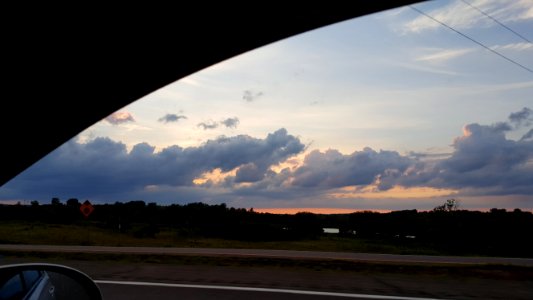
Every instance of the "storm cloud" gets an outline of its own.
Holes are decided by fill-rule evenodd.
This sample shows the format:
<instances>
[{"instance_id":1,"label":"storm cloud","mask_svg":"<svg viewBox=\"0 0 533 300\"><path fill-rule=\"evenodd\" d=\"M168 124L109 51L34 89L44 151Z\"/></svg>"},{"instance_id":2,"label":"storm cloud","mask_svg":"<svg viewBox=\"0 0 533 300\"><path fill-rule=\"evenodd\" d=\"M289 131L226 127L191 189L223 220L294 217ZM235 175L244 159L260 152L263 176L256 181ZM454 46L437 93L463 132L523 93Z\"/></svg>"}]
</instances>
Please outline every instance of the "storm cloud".
<instances>
[{"instance_id":1,"label":"storm cloud","mask_svg":"<svg viewBox=\"0 0 533 300\"><path fill-rule=\"evenodd\" d=\"M292 184L296 186L307 187L319 186L326 188L335 188L349 186L369 185L373 183L378 175L382 174L387 171L392 172L403 172L410 166L417 162L412 159L401 155L394 151L384 151L382 150L378 152L367 147L361 151L357 151L345 156L337 150L329 150L322 152L315 150L308 154L305 158L303 165L297 168L293 173L294 178Z\"/></svg>"},{"instance_id":2,"label":"storm cloud","mask_svg":"<svg viewBox=\"0 0 533 300\"><path fill-rule=\"evenodd\" d=\"M236 174L234 181L238 183L245 182L256 182L261 180L264 178L265 170L260 170L254 163L250 163L244 165L239 168Z\"/></svg>"},{"instance_id":3,"label":"storm cloud","mask_svg":"<svg viewBox=\"0 0 533 300\"><path fill-rule=\"evenodd\" d=\"M533 157L533 141L516 141L508 139L504 133L495 131L490 127L477 124L469 124L464 128L465 134L461 137L456 139L453 145L456 150L451 157L437 165L441 185L459 188L469 187L476 188L487 187L496 188L509 193L519 192L527 190L533 193L533 166L530 162Z\"/></svg>"},{"instance_id":4,"label":"storm cloud","mask_svg":"<svg viewBox=\"0 0 533 300\"><path fill-rule=\"evenodd\" d=\"M494 125L482 125L474 123L465 126L463 136L456 138L453 144L454 150L450 157L438 161L434 164L430 165L419 164L403 174L383 174L380 180L388 185L397 185L409 187L424 186L438 188L449 188L475 194L503 194L507 195L518 194L533 194L533 163L533 141L522 138L517 141L509 139L505 136L505 131Z\"/></svg>"},{"instance_id":5,"label":"storm cloud","mask_svg":"<svg viewBox=\"0 0 533 300\"><path fill-rule=\"evenodd\" d=\"M523 108L523 109L517 112L509 114L509 119L510 121L518 126L529 126L533 120L533 112L530 108L526 107Z\"/></svg>"},{"instance_id":6,"label":"storm cloud","mask_svg":"<svg viewBox=\"0 0 533 300\"><path fill-rule=\"evenodd\" d=\"M166 114L166 115L158 119L159 122L169 123L172 122L177 122L181 119L187 119L187 117L183 115L171 114Z\"/></svg>"},{"instance_id":7,"label":"storm cloud","mask_svg":"<svg viewBox=\"0 0 533 300\"><path fill-rule=\"evenodd\" d=\"M122 112L116 112L105 118L106 119L104 120L113 125L118 125L124 123L131 122L135 122L135 121L131 113L124 111L120 111Z\"/></svg>"},{"instance_id":8,"label":"storm cloud","mask_svg":"<svg viewBox=\"0 0 533 300\"><path fill-rule=\"evenodd\" d=\"M523 141L528 140L533 138L533 129L530 129L527 133L523 135L520 141Z\"/></svg>"},{"instance_id":9,"label":"storm cloud","mask_svg":"<svg viewBox=\"0 0 533 300\"><path fill-rule=\"evenodd\" d=\"M499 122L490 125L470 124L464 126L462 135L453 141L451 153L436 155L427 160L427 155L402 155L394 151L378 151L368 148L345 155L336 150L319 151L315 150L306 155L303 164L283 176L295 187L330 189L352 186L375 186L380 190L387 190L395 186L410 187L429 187L439 189L454 189L465 195L533 195L533 128L518 140L509 139L506 134L515 129L506 122ZM530 118L530 110L525 108L519 112L509 115L509 122L520 123L522 127L527 125L526 121ZM253 166L246 166L242 174L253 178Z\"/></svg>"},{"instance_id":10,"label":"storm cloud","mask_svg":"<svg viewBox=\"0 0 533 300\"><path fill-rule=\"evenodd\" d=\"M193 180L204 173L217 169L227 172L237 168L242 168L241 173L253 165L256 173L266 173L267 169L301 152L305 147L298 138L288 134L285 129L279 129L262 139L241 135L210 140L200 146L184 148L174 145L157 152L154 147L146 143L138 143L128 152L125 144L106 138L97 138L86 143L80 143L74 140L68 142L7 184L3 190L3 196L17 197L17 191L25 193L30 185L34 194L48 198L59 193L70 195L78 195L82 194L86 197L102 195L113 198L113 195L127 192L140 192L161 187L194 187ZM255 174L254 179L259 180L263 176Z\"/></svg>"},{"instance_id":11,"label":"storm cloud","mask_svg":"<svg viewBox=\"0 0 533 300\"><path fill-rule=\"evenodd\" d=\"M368 187L382 191L397 187L413 188L424 187L458 191L458 196L509 195L532 195L533 189L533 128L519 139L512 139L507 136L514 131L523 130L530 115L525 108L518 114L511 114L507 121L486 125L472 123L464 126L462 135L453 140L452 152L435 154L409 152L403 155L395 151L377 150L368 147L347 155L335 149L324 151L314 150L306 154L302 162L294 158L307 148L299 139L282 128L262 138L240 135L210 140L196 147L183 148L177 145L158 150L147 143L136 144L128 151L126 145L108 138L97 138L86 143L81 143L75 140L69 141L0 189L0 199L15 199L23 196L44 199L56 196L59 190L62 195L80 197L120 200L131 200L135 197L167 201L179 193L185 193L196 200L223 199L230 201L242 199L270 199L264 201L296 201L303 198L328 197L328 193L347 187L363 188ZM236 126L238 118L228 118L228 123L206 123L205 126ZM216 169L225 176L212 181L206 174L212 174ZM283 166L283 162L288 166L276 172L274 166ZM520 123L520 129L510 125ZM194 180L204 178L204 182Z\"/></svg>"}]
</instances>

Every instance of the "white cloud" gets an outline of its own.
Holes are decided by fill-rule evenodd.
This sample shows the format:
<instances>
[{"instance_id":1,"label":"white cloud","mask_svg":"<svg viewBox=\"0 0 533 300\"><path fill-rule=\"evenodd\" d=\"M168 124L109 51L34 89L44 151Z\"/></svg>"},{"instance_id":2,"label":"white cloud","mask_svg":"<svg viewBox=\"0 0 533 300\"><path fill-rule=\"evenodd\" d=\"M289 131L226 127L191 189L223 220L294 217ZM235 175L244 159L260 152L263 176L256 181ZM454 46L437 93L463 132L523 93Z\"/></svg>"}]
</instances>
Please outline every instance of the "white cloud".
<instances>
[{"instance_id":1,"label":"white cloud","mask_svg":"<svg viewBox=\"0 0 533 300\"><path fill-rule=\"evenodd\" d=\"M116 112L105 118L106 121L113 125L117 125L129 122L135 122L135 120L132 115L132 114L126 111L119 111L121 112Z\"/></svg>"},{"instance_id":2,"label":"white cloud","mask_svg":"<svg viewBox=\"0 0 533 300\"><path fill-rule=\"evenodd\" d=\"M439 50L433 53L420 56L415 59L417 61L423 61L431 63L436 63L438 64L443 63L449 60L457 58L466 54L474 51L474 49L470 48L467 48L463 49L457 49Z\"/></svg>"},{"instance_id":3,"label":"white cloud","mask_svg":"<svg viewBox=\"0 0 533 300\"><path fill-rule=\"evenodd\" d=\"M525 11L524 12L522 15L523 18L526 19L533 19L533 6L531 7Z\"/></svg>"},{"instance_id":4,"label":"white cloud","mask_svg":"<svg viewBox=\"0 0 533 300\"><path fill-rule=\"evenodd\" d=\"M184 84L189 85L196 87L201 87L202 85L202 83L197 79L199 78L194 78L193 76L190 76L183 78L179 80L179 82Z\"/></svg>"},{"instance_id":5,"label":"white cloud","mask_svg":"<svg viewBox=\"0 0 533 300\"><path fill-rule=\"evenodd\" d=\"M433 66L429 67L425 66L421 66L420 64L409 63L397 62L392 62L391 65L417 71L430 73L434 74L445 75L455 76L460 74L456 72L442 69L443 68L436 68Z\"/></svg>"},{"instance_id":6,"label":"white cloud","mask_svg":"<svg viewBox=\"0 0 533 300\"><path fill-rule=\"evenodd\" d=\"M507 0L493 1L484 0L479 2L484 2L483 5L492 5L493 8L498 6L496 5L500 3L504 5L502 8L497 9L493 9L492 14L486 10L483 10L492 16L502 22L510 22L529 19L533 19L533 2L530 0L508 1Z\"/></svg>"},{"instance_id":7,"label":"white cloud","mask_svg":"<svg viewBox=\"0 0 533 300\"><path fill-rule=\"evenodd\" d=\"M475 94L492 93L508 91L533 88L533 81L528 81L526 82L517 82L498 84L491 84L472 86L470 90L465 92L463 87L462 89L464 94Z\"/></svg>"},{"instance_id":8,"label":"white cloud","mask_svg":"<svg viewBox=\"0 0 533 300\"><path fill-rule=\"evenodd\" d=\"M480 12L461 1L455 1L447 5L431 11L422 10L436 19L456 29L466 29L474 27L484 27L499 26L494 21L480 13ZM513 1L502 0L498 1L490 0L481 0L473 1L469 0L469 3L503 23L509 23L533 18L533 2L529 0ZM443 26L423 15L420 15L403 26L406 32L421 32L430 29L434 29Z\"/></svg>"},{"instance_id":9,"label":"white cloud","mask_svg":"<svg viewBox=\"0 0 533 300\"><path fill-rule=\"evenodd\" d=\"M247 101L248 102L252 102L256 100L258 98L263 95L263 92L255 92L248 90L247 90L243 92L243 99Z\"/></svg>"},{"instance_id":10,"label":"white cloud","mask_svg":"<svg viewBox=\"0 0 533 300\"><path fill-rule=\"evenodd\" d=\"M121 127L127 131L131 132L132 131L137 132L144 131L148 131L152 130L152 128L145 126L133 123L127 123L129 124L125 124Z\"/></svg>"},{"instance_id":11,"label":"white cloud","mask_svg":"<svg viewBox=\"0 0 533 300\"><path fill-rule=\"evenodd\" d=\"M525 42L520 42L522 43L514 43L502 45L495 45L491 47L491 49L496 50L504 50L523 51L533 51L533 44Z\"/></svg>"}]
</instances>

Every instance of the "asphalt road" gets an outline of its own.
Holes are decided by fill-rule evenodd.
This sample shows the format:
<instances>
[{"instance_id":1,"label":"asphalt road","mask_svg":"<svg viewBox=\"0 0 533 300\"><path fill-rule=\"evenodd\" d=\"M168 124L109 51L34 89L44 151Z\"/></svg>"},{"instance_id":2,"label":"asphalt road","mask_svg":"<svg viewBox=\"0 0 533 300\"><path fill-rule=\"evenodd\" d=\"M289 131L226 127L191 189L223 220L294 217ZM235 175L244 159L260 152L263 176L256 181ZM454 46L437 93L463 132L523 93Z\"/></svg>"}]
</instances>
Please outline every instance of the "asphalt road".
<instances>
[{"instance_id":1,"label":"asphalt road","mask_svg":"<svg viewBox=\"0 0 533 300\"><path fill-rule=\"evenodd\" d=\"M482 267L474 273L461 273L462 267L454 272L441 272L442 267L427 266L422 273L401 265L392 269L377 270L362 264L361 269L337 270L307 267L303 268L296 267L228 265L191 265L152 263L130 261L99 261L95 260L83 261L62 259L45 262L65 265L80 270L99 282L105 299L213 299L217 300L230 299L343 299L337 294L391 296L412 299L526 299L530 300L533 293L533 277L531 271L516 271L512 268L491 269ZM337 296L316 294L311 295L295 294L284 292L211 289L207 286L221 286L231 288L250 288L335 293ZM43 262L42 259L22 256L5 256L0 259L0 265L19 263ZM363 297L362 299L388 299L381 297ZM136 282L142 284L126 285L127 282ZM200 286L204 288L194 288L190 286ZM473 269L469 265L466 269Z\"/></svg>"},{"instance_id":2,"label":"asphalt road","mask_svg":"<svg viewBox=\"0 0 533 300\"><path fill-rule=\"evenodd\" d=\"M300 299L317 300L338 300L339 298L352 299L359 299L414 300L433 300L437 298L430 298L408 297L384 295L373 295L349 293L319 292L315 291L280 289L250 288L242 288L227 286L176 285L154 286L132 283L97 282L100 288L104 299L120 299L138 300L152 299L167 300L174 299L203 299L208 300L212 299L221 300L248 299L261 300L265 299L288 300Z\"/></svg>"},{"instance_id":3,"label":"asphalt road","mask_svg":"<svg viewBox=\"0 0 533 300\"><path fill-rule=\"evenodd\" d=\"M533 292L532 259L453 257L324 252L269 250L229 249L107 247L11 245L0 245L0 251L27 252L37 251L41 252L139 254L244 257L317 260L317 266L329 260L365 262L361 267L342 270L316 267L311 263L304 268L292 267L245 265L189 265L137 262L132 257L127 261L83 261L62 259L48 262L66 265L80 270L97 280L106 299L255 299L340 299L344 298L375 299L531 299ZM0 258L0 265L24 262L39 262L39 258L8 255ZM372 268L372 262L392 262L397 267L380 269ZM529 266L516 272L515 267L487 267L483 264L497 264ZM408 268L409 263L425 266L422 272L415 271L420 267ZM307 291L311 293L282 292L278 290ZM241 290L245 288L269 290ZM135 285L123 284L136 281ZM226 287L222 288L208 288L209 286ZM452 264L466 266L458 268ZM393 296L388 298L380 296Z\"/></svg>"},{"instance_id":4,"label":"asphalt road","mask_svg":"<svg viewBox=\"0 0 533 300\"><path fill-rule=\"evenodd\" d=\"M169 248L147 247L116 247L94 246L62 246L40 245L0 245L0 250L17 251L30 251L64 253L87 253L118 254L183 255L206 256L253 257L299 259L325 259L355 261L366 262L383 262L449 264L498 264L524 266L533 266L533 259L521 258L477 257L436 256L414 255L375 254L367 253L326 252L304 251L278 250L242 249L195 248Z\"/></svg>"}]
</instances>

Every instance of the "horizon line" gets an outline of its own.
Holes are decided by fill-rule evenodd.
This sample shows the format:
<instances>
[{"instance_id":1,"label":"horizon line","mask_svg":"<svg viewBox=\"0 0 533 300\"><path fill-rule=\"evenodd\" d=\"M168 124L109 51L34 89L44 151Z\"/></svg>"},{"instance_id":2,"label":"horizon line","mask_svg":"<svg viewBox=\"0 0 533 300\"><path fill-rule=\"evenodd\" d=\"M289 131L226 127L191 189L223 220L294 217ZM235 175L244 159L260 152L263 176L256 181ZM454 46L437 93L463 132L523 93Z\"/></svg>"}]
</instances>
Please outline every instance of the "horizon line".
<instances>
[{"instance_id":1,"label":"horizon line","mask_svg":"<svg viewBox=\"0 0 533 300\"><path fill-rule=\"evenodd\" d=\"M258 213L283 214L293 215L299 213L328 214L346 214L362 212L387 213L396 211L415 210L418 212L428 212L433 210L433 208L426 209L410 208L382 209L362 208L309 207L235 207L233 208L251 210ZM516 207L512 208L508 207L459 207L458 210L488 212L492 209L504 209L509 212L511 212L516 209L519 209L524 212L529 212L533 213L533 208L522 208ZM0 200L0 205L21 205L28 206L30 205L29 200ZM225 203L210 203L198 202L210 205L215 205L226 204L228 208L233 207ZM105 203L93 202L94 205L111 204L115 203ZM195 202L181 204L173 203L184 206L193 203L198 203L196 202ZM169 206L167 205L155 202L158 206ZM41 203L39 200L39 205L48 205L48 203ZM146 201L140 200L142 201L148 204ZM128 202L120 202L124 204Z\"/></svg>"}]
</instances>

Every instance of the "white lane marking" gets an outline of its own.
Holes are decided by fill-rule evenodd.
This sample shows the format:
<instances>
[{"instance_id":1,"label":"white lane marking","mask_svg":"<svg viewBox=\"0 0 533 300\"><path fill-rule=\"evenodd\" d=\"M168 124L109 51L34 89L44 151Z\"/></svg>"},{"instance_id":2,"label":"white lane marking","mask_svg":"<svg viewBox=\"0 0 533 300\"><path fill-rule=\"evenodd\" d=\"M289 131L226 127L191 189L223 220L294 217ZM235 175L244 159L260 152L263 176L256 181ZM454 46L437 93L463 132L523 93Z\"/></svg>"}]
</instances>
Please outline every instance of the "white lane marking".
<instances>
[{"instance_id":1,"label":"white lane marking","mask_svg":"<svg viewBox=\"0 0 533 300\"><path fill-rule=\"evenodd\" d=\"M281 289L261 288L245 287L227 286L205 285L180 284L164 283L142 282L124 281L95 280L96 283L101 284L129 285L142 286L167 287L187 288L206 289L232 290L237 291L267 292L272 293L284 293L305 295L326 296L356 298L376 299L393 300L441 300L443 299L429 298L406 297L396 296L375 295L365 294L342 293L311 291L301 290Z\"/></svg>"}]
</instances>

